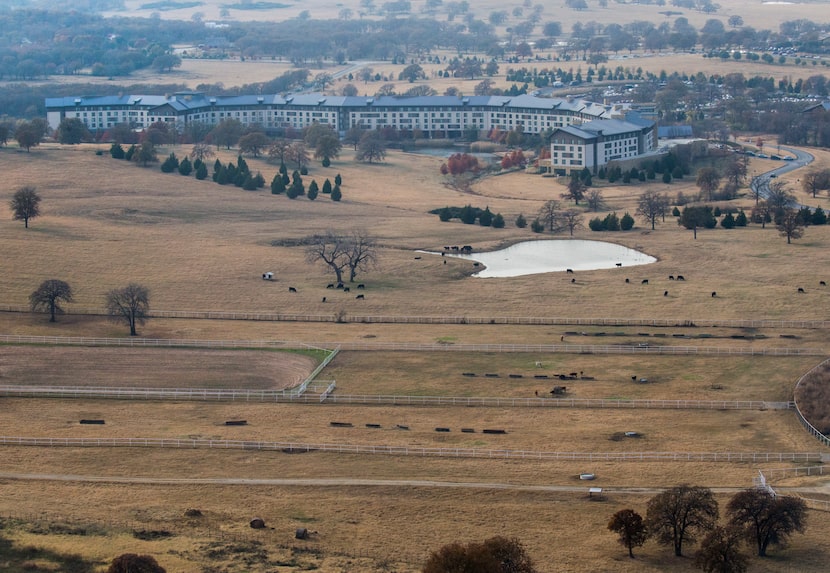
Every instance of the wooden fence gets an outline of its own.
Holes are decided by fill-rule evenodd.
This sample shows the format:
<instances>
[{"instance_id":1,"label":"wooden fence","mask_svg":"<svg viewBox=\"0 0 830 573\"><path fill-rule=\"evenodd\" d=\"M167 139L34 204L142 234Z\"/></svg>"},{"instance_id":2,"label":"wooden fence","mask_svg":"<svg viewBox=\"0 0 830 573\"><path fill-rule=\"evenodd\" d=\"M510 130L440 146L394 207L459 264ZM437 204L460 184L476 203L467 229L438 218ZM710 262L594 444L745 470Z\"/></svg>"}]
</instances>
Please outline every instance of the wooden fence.
<instances>
[{"instance_id":1,"label":"wooden fence","mask_svg":"<svg viewBox=\"0 0 830 573\"><path fill-rule=\"evenodd\" d=\"M340 315L328 314L324 315L256 312L178 310L152 310L148 315L153 318L171 318L294 322L331 322L413 324L473 324L524 325L629 326L652 327L693 327L773 328L796 329L825 329L830 327L830 321L823 320L715 319L693 319L669 318L665 319L608 317L598 318L551 317L459 316ZM91 315L107 315L106 309L73 307L66 310L66 314ZM0 312L32 312L27 305L0 305Z\"/></svg>"},{"instance_id":2,"label":"wooden fence","mask_svg":"<svg viewBox=\"0 0 830 573\"><path fill-rule=\"evenodd\" d=\"M300 393L297 388L281 390L235 389L165 388L121 388L70 386L24 386L0 385L0 396L11 397L80 399L116 399L135 400L245 402L294 402L313 403L318 400L317 395L329 388L333 382L320 381L316 384L307 384ZM308 389L312 392L312 396L303 395Z\"/></svg>"},{"instance_id":3,"label":"wooden fence","mask_svg":"<svg viewBox=\"0 0 830 573\"><path fill-rule=\"evenodd\" d=\"M799 420L806 430L818 440L826 446L830 446L830 437L825 435L811 424L803 415L796 401L795 406L796 413ZM826 364L830 359L824 361L800 377L795 387L794 395L798 395L798 389L806 377Z\"/></svg>"},{"instance_id":4,"label":"wooden fence","mask_svg":"<svg viewBox=\"0 0 830 573\"><path fill-rule=\"evenodd\" d=\"M0 445L21 446L72 447L78 448L101 447L173 448L178 449L218 449L276 451L289 453L308 452L328 452L342 454L356 454L489 459L520 459L524 460L616 462L629 461L720 462L740 463L749 462L816 462L821 460L821 454L809 452L601 452L556 452L498 449L454 448L437 448L383 445L327 444L199 439L133 438L69 438L1 436Z\"/></svg>"}]
</instances>

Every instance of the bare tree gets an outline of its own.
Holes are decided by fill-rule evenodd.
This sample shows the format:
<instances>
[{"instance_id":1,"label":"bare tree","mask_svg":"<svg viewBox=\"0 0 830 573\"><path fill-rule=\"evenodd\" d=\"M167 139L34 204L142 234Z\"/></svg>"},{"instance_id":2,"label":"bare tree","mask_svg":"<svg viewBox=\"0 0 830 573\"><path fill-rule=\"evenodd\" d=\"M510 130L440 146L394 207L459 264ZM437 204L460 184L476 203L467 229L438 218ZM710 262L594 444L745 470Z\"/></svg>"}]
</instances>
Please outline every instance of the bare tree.
<instances>
[{"instance_id":1,"label":"bare tree","mask_svg":"<svg viewBox=\"0 0 830 573\"><path fill-rule=\"evenodd\" d=\"M560 213L559 216L561 223L561 227L568 229L570 236L573 236L575 230L583 227L584 217L579 211L571 210L567 210Z\"/></svg>"},{"instance_id":2,"label":"bare tree","mask_svg":"<svg viewBox=\"0 0 830 573\"><path fill-rule=\"evenodd\" d=\"M758 556L764 557L770 544L783 544L793 532L803 532L806 526L806 518L807 508L805 502L799 498L779 495L775 497L763 489L748 489L736 494L730 501L727 507L727 514L732 525L743 529L747 538L756 543Z\"/></svg>"},{"instance_id":3,"label":"bare tree","mask_svg":"<svg viewBox=\"0 0 830 573\"><path fill-rule=\"evenodd\" d=\"M550 232L558 231L560 229L559 224L559 211L560 205L559 201L553 200L549 200L539 209L538 219L548 228Z\"/></svg>"},{"instance_id":4,"label":"bare tree","mask_svg":"<svg viewBox=\"0 0 830 573\"><path fill-rule=\"evenodd\" d=\"M386 156L386 145L381 135L375 131L365 133L361 136L357 152L354 158L358 161L372 163L376 161L379 162L384 160Z\"/></svg>"},{"instance_id":5,"label":"bare tree","mask_svg":"<svg viewBox=\"0 0 830 573\"><path fill-rule=\"evenodd\" d=\"M830 188L830 169L826 169L822 170L812 170L803 175L802 180L802 187L805 192L812 194L814 199L817 195L818 191Z\"/></svg>"},{"instance_id":6,"label":"bare tree","mask_svg":"<svg viewBox=\"0 0 830 573\"><path fill-rule=\"evenodd\" d=\"M10 206L14 220L24 220L24 228L28 228L28 221L40 215L40 211L39 206L41 199L34 187L28 186L24 186L17 190L14 194L10 202Z\"/></svg>"},{"instance_id":7,"label":"bare tree","mask_svg":"<svg viewBox=\"0 0 830 573\"><path fill-rule=\"evenodd\" d=\"M779 215L776 226L781 236L787 238L787 243L790 244L792 239L800 239L803 235L805 226L803 219L800 214L799 210L793 209L786 209Z\"/></svg>"},{"instance_id":8,"label":"bare tree","mask_svg":"<svg viewBox=\"0 0 830 573\"><path fill-rule=\"evenodd\" d=\"M289 156L291 144L288 140L280 139L273 142L270 147L268 153L269 157L269 161L276 162L278 159L280 164L285 164L286 160Z\"/></svg>"},{"instance_id":9,"label":"bare tree","mask_svg":"<svg viewBox=\"0 0 830 573\"><path fill-rule=\"evenodd\" d=\"M349 260L347 255L348 247L342 237L330 231L329 231L323 234L314 235L310 240L306 252L306 260L311 263L321 262L328 267L335 273L337 282L342 283L342 278L343 270L348 267Z\"/></svg>"},{"instance_id":10,"label":"bare tree","mask_svg":"<svg viewBox=\"0 0 830 573\"><path fill-rule=\"evenodd\" d=\"M286 158L296 163L297 169L301 169L309 164L309 153L304 142L300 141L292 143L288 151Z\"/></svg>"},{"instance_id":11,"label":"bare tree","mask_svg":"<svg viewBox=\"0 0 830 573\"><path fill-rule=\"evenodd\" d=\"M42 282L38 289L31 293L29 299L31 310L35 312L42 310L47 310L50 314L50 322L56 322L56 313L63 313L60 302L73 302L73 294L70 285L64 281L56 279L50 279Z\"/></svg>"},{"instance_id":12,"label":"bare tree","mask_svg":"<svg viewBox=\"0 0 830 573\"><path fill-rule=\"evenodd\" d=\"M682 546L685 541L693 542L695 533L707 531L716 523L718 516L718 505L710 489L698 486L681 485L667 490L654 497L648 502L646 523L651 534L657 538L658 544L673 545L675 556L682 557Z\"/></svg>"},{"instance_id":13,"label":"bare tree","mask_svg":"<svg viewBox=\"0 0 830 573\"><path fill-rule=\"evenodd\" d=\"M756 206L764 196L766 189L766 180L762 177L755 176L751 179L749 187L752 195L755 198Z\"/></svg>"},{"instance_id":14,"label":"bare tree","mask_svg":"<svg viewBox=\"0 0 830 573\"><path fill-rule=\"evenodd\" d=\"M574 200L575 205L579 205L579 201L584 198L587 187L577 173L574 173L570 178L567 185L567 193L561 194L561 197L566 200Z\"/></svg>"},{"instance_id":15,"label":"bare tree","mask_svg":"<svg viewBox=\"0 0 830 573\"><path fill-rule=\"evenodd\" d=\"M795 197L790 191L786 183L782 181L775 181L769 183L766 195L766 200L771 210L773 219L777 224L787 210L795 207L796 203Z\"/></svg>"},{"instance_id":16,"label":"bare tree","mask_svg":"<svg viewBox=\"0 0 830 573\"><path fill-rule=\"evenodd\" d=\"M604 205L604 198L601 191L597 189L591 189L586 193L585 198L587 206L590 211L596 212L602 209Z\"/></svg>"},{"instance_id":17,"label":"bare tree","mask_svg":"<svg viewBox=\"0 0 830 573\"><path fill-rule=\"evenodd\" d=\"M637 512L631 509L623 509L614 514L608 524L608 529L618 534L618 541L628 549L630 559L634 559L633 547L640 547L644 544L648 537L648 532L643 519Z\"/></svg>"},{"instance_id":18,"label":"bare tree","mask_svg":"<svg viewBox=\"0 0 830 573\"><path fill-rule=\"evenodd\" d=\"M200 161L204 162L205 160L215 156L215 154L211 146L205 143L198 143L194 145L190 154L191 158L200 160Z\"/></svg>"},{"instance_id":19,"label":"bare tree","mask_svg":"<svg viewBox=\"0 0 830 573\"><path fill-rule=\"evenodd\" d=\"M116 322L125 322L129 327L131 336L137 336L136 325L145 323L149 313L149 290L145 287L136 283L131 283L125 287L109 291L106 295L106 309L112 320Z\"/></svg>"},{"instance_id":20,"label":"bare tree","mask_svg":"<svg viewBox=\"0 0 830 573\"><path fill-rule=\"evenodd\" d=\"M636 214L644 218L651 226L654 231L657 217L664 216L668 206L668 197L653 190L649 190L640 195L638 199L638 205Z\"/></svg>"},{"instance_id":21,"label":"bare tree","mask_svg":"<svg viewBox=\"0 0 830 573\"><path fill-rule=\"evenodd\" d=\"M365 271L377 263L377 249L375 241L366 231L354 231L346 240L346 252L347 263L349 270L349 281L354 282L358 270Z\"/></svg>"},{"instance_id":22,"label":"bare tree","mask_svg":"<svg viewBox=\"0 0 830 573\"><path fill-rule=\"evenodd\" d=\"M721 176L717 169L713 167L704 167L698 171L696 183L706 198L711 201L713 198L714 193L718 188L720 184Z\"/></svg>"}]
</instances>

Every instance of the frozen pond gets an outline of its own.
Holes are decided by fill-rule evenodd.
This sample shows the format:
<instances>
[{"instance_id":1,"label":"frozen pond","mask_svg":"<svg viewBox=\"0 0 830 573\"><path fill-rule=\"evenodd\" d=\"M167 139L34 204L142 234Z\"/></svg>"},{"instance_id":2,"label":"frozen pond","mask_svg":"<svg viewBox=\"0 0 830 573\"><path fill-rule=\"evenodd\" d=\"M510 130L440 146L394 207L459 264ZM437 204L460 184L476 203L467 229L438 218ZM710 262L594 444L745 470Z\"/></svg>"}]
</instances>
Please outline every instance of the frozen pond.
<instances>
[{"instance_id":1,"label":"frozen pond","mask_svg":"<svg viewBox=\"0 0 830 573\"><path fill-rule=\"evenodd\" d=\"M615 268L620 263L624 267L654 263L657 259L639 251L613 243L584 240L539 240L522 242L498 251L484 252L474 252L470 254L447 254L447 256L472 260L481 263L487 267L473 276L482 278L503 277L513 277L533 274L562 271L569 269L576 271Z\"/></svg>"}]
</instances>

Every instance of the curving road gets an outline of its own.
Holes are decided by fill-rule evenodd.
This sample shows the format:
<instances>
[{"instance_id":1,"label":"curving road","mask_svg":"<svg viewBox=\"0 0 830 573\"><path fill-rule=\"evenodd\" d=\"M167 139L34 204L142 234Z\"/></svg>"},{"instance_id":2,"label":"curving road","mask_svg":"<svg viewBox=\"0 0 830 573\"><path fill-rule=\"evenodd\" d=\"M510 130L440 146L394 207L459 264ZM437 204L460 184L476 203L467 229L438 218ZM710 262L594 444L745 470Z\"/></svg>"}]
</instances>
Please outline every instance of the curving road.
<instances>
[{"instance_id":1,"label":"curving road","mask_svg":"<svg viewBox=\"0 0 830 573\"><path fill-rule=\"evenodd\" d=\"M758 175L757 178L761 183L760 194L761 198L767 199L769 191L769 184L772 179L784 174L791 172L809 165L814 159L813 155L800 149L782 146L776 146L781 150L788 152L795 156L795 159L791 161L783 161L781 166Z\"/></svg>"}]
</instances>

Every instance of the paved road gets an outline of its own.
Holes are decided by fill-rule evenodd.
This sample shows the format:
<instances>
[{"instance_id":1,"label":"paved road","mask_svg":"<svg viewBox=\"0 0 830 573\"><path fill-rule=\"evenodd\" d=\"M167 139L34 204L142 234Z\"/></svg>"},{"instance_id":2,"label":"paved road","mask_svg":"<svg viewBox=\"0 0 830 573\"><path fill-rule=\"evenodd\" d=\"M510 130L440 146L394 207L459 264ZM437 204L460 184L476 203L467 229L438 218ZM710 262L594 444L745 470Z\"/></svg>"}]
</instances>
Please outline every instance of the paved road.
<instances>
[{"instance_id":1,"label":"paved road","mask_svg":"<svg viewBox=\"0 0 830 573\"><path fill-rule=\"evenodd\" d=\"M791 161L782 161L782 165L757 176L762 185L760 192L761 198L766 198L769 191L769 184L772 179L784 174L791 172L804 167L811 163L814 159L813 155L800 149L782 146L778 146L780 150L788 152L795 156L795 159ZM797 206L802 208L802 205Z\"/></svg>"},{"instance_id":2,"label":"paved road","mask_svg":"<svg viewBox=\"0 0 830 573\"><path fill-rule=\"evenodd\" d=\"M331 487L408 487L499 490L511 491L583 493L596 482L587 482L580 486L510 484L495 482L454 482L427 480L387 480L352 478L325 478L319 479L299 478L277 479L245 478L164 478L142 477L94 476L67 474L42 474L1 472L0 480L48 481L94 483L140 484L145 485L217 485ZM666 488L648 487L602 486L603 494L653 495L662 492ZM830 493L830 485L823 487L776 488L776 491L792 493ZM746 487L712 487L712 492L728 494L744 490Z\"/></svg>"}]
</instances>

